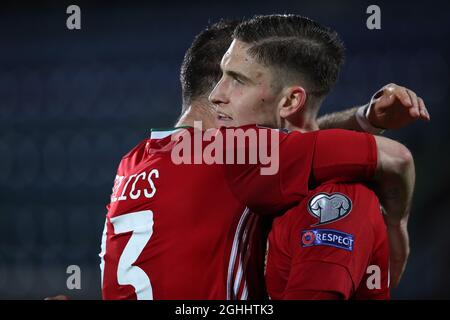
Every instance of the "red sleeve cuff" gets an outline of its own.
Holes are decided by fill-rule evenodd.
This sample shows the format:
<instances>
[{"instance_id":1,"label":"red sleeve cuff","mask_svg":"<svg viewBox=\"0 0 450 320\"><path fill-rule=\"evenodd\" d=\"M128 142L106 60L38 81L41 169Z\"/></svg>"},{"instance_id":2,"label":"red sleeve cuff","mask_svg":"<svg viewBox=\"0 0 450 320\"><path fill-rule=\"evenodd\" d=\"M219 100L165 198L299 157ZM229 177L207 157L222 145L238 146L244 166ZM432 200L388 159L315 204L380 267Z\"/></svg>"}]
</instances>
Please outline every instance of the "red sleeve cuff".
<instances>
[{"instance_id":1,"label":"red sleeve cuff","mask_svg":"<svg viewBox=\"0 0 450 320\"><path fill-rule=\"evenodd\" d=\"M295 296L297 292L307 291L318 292L330 292L341 295L345 299L349 299L354 291L354 285L350 274L347 268L341 265L322 261L307 261L294 265L291 271L289 279L283 296L288 297Z\"/></svg>"}]
</instances>

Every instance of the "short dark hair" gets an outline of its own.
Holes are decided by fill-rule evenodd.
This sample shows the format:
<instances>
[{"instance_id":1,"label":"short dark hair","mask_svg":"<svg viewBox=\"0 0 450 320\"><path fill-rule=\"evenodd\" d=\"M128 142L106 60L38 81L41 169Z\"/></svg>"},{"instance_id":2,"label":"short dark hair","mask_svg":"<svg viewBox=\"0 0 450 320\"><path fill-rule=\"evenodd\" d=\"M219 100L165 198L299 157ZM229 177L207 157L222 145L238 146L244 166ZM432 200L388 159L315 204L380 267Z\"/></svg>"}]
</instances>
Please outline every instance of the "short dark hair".
<instances>
[{"instance_id":1,"label":"short dark hair","mask_svg":"<svg viewBox=\"0 0 450 320\"><path fill-rule=\"evenodd\" d=\"M183 106L183 111L196 99L209 94L220 79L222 74L220 66L221 59L231 44L234 28L241 22L236 20L222 20L213 24L196 36L192 44L185 54L181 67L180 79L182 88Z\"/></svg>"},{"instance_id":2,"label":"short dark hair","mask_svg":"<svg viewBox=\"0 0 450 320\"><path fill-rule=\"evenodd\" d=\"M340 68L344 60L344 46L337 33L308 18L298 15L268 15L264 16L255 16L251 19L243 22L234 30L233 38L252 45L247 52L263 65L282 69L284 77L294 76L297 81L299 77L307 82L306 89L311 93L322 96L328 93L337 81Z\"/></svg>"}]
</instances>

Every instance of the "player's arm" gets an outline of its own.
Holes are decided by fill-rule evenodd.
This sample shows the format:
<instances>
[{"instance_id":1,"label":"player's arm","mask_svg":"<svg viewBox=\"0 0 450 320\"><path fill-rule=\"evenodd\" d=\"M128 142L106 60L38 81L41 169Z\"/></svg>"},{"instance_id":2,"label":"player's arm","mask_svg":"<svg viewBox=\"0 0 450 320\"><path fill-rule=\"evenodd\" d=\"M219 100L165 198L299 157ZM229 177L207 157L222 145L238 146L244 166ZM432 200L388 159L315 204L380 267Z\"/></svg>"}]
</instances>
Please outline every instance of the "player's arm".
<instances>
[{"instance_id":1,"label":"player's arm","mask_svg":"<svg viewBox=\"0 0 450 320\"><path fill-rule=\"evenodd\" d=\"M290 228L286 229L289 234L287 239L288 251L292 258L289 273L289 277L283 295L284 299L351 299L360 287L364 290L366 271L368 264L374 262L378 264L381 271L380 280L381 290L386 290L388 285L387 274L387 262L382 264L372 258L375 250L376 237L381 237L376 233L375 224L382 223L378 200L373 192L362 184L328 184L319 187L308 195L310 199L321 194L325 194L342 197L333 201L342 201L346 210L339 218L319 220L325 225L315 224L311 225L314 221L308 212L315 206L306 200L291 212ZM324 209L320 210L321 214L325 211L325 217L333 217L333 206L326 206L327 201L331 203L331 199L324 197L320 200ZM269 250L274 249L276 241L269 244Z\"/></svg>"},{"instance_id":2,"label":"player's arm","mask_svg":"<svg viewBox=\"0 0 450 320\"><path fill-rule=\"evenodd\" d=\"M407 219L414 186L414 164L412 156L407 148L394 140L362 133L338 129L331 129L302 134L298 132L293 132L289 134L280 133L268 149L272 149L272 155L279 155L271 160L271 166L276 169L268 174L264 175L260 165L240 165L226 166L229 185L235 195L245 204L255 212L277 213L290 207L302 199L308 192L311 186L316 186L328 182L363 182L374 181L378 187L380 199L388 214L388 221L393 225L399 224ZM271 136L275 131L268 129L259 129L266 130ZM272 148L275 143L278 149ZM256 128L248 127L248 131Z\"/></svg>"},{"instance_id":3,"label":"player's arm","mask_svg":"<svg viewBox=\"0 0 450 320\"><path fill-rule=\"evenodd\" d=\"M388 213L388 221L392 224L399 224L407 218L412 198L415 180L414 161L410 151L400 143L388 138L336 129L319 131L317 135L317 141L315 147L312 169L312 175L315 186L327 182L357 182L372 181L376 184L381 202Z\"/></svg>"},{"instance_id":4,"label":"player's arm","mask_svg":"<svg viewBox=\"0 0 450 320\"><path fill-rule=\"evenodd\" d=\"M316 261L308 261L292 266L289 274L289 278L284 292L282 298L284 300L349 300L354 292L354 284L347 268L341 265L318 260ZM317 248L318 251L324 248ZM335 251L341 249L331 249Z\"/></svg>"},{"instance_id":5,"label":"player's arm","mask_svg":"<svg viewBox=\"0 0 450 320\"><path fill-rule=\"evenodd\" d=\"M264 211L268 213L277 213L286 209L297 203L307 194L311 186L316 186L328 182L364 182L376 180L383 184L381 177L392 177L392 181L405 181L405 169L413 158L406 152L399 152L407 148L399 148L400 144L386 138L374 137L368 134L337 129L304 133L294 132L288 134L280 133L279 146L271 153L279 157L273 157L271 164L276 169L270 174L263 175L260 165L225 165L226 175L232 192L245 204L255 212ZM269 135L273 134L274 130L266 129L259 129L269 131ZM397 211L392 213L393 218L398 217Z\"/></svg>"},{"instance_id":6,"label":"player's arm","mask_svg":"<svg viewBox=\"0 0 450 320\"><path fill-rule=\"evenodd\" d=\"M311 230L313 226L305 225L290 230L290 243L292 258L288 280L282 296L283 300L347 300L351 298L363 279L373 244L373 235L369 219L360 219L367 214L366 209L356 213L354 208L349 216L342 219L359 220L353 227L347 227L338 222L330 224L325 228L319 228ZM331 237L327 237L327 234L346 238L348 240L339 242ZM315 233L313 240L304 237L308 233ZM327 239L316 241L320 237ZM308 212L297 212L302 215ZM352 219L352 215L360 217ZM349 226L351 221L344 224Z\"/></svg>"},{"instance_id":7,"label":"player's arm","mask_svg":"<svg viewBox=\"0 0 450 320\"><path fill-rule=\"evenodd\" d=\"M407 225L413 194L415 179L414 161L410 151L403 145L391 139L357 133L347 136L339 134L339 130L320 130L316 146L317 155L314 159L313 170L316 180L322 182L334 179L338 182L347 181L359 181L364 163L369 164L370 160L366 161L362 158L358 159L359 155L370 154L371 147L366 151L363 143L356 142L363 136L369 137L371 141L376 141L376 149L377 157L375 173L367 179L374 181L378 196L382 205L387 213L386 218L389 236L391 256L391 271L392 287L396 286L400 280L406 265L409 254L409 239L407 229ZM346 156L348 165L344 165ZM352 168L356 169L352 174ZM374 173L370 169L369 174ZM344 145L347 140L347 146Z\"/></svg>"},{"instance_id":8,"label":"player's arm","mask_svg":"<svg viewBox=\"0 0 450 320\"><path fill-rule=\"evenodd\" d=\"M339 128L366 132L374 134L379 134L386 129L396 129L404 127L416 120L421 119L426 121L430 121L430 116L422 98L418 97L413 91L407 88L392 83L385 86L375 93L369 103L360 107L355 107L347 109L343 111L324 115L318 119L319 129L324 129Z\"/></svg>"},{"instance_id":9,"label":"player's arm","mask_svg":"<svg viewBox=\"0 0 450 320\"><path fill-rule=\"evenodd\" d=\"M390 260L391 286L395 288L398 284L404 272L409 255L410 250L407 226L410 212L415 182L415 170L413 158L411 154L407 148L401 144L392 140L381 137L376 137L379 153L378 169L375 178L375 190L377 194L385 212L385 219L389 236L390 252Z\"/></svg>"},{"instance_id":10,"label":"player's arm","mask_svg":"<svg viewBox=\"0 0 450 320\"><path fill-rule=\"evenodd\" d=\"M398 225L407 220L411 206L415 182L415 170L414 161L411 152L402 144L390 139L383 137L375 137L378 153L377 169L374 178L377 194L383 207L387 212L386 222L390 225Z\"/></svg>"}]
</instances>

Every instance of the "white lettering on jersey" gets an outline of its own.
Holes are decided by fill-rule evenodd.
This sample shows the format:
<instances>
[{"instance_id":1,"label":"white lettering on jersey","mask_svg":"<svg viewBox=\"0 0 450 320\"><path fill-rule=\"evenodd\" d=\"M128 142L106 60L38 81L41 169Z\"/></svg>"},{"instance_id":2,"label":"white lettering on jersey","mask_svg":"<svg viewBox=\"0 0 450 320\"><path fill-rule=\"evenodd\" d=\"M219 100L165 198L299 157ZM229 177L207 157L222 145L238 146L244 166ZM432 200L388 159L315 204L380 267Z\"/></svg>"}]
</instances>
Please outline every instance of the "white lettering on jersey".
<instances>
[{"instance_id":1,"label":"white lettering on jersey","mask_svg":"<svg viewBox=\"0 0 450 320\"><path fill-rule=\"evenodd\" d=\"M116 175L111 197L111 203L118 201L126 200L129 198L132 200L137 200L143 196L148 199L152 198L156 193L156 189L155 185L154 180L159 178L159 171L156 169L152 169L148 174L144 171L138 174L134 174L129 176L127 180L123 189L121 189L125 176L120 176ZM120 197L116 197L119 190L122 190ZM140 180L145 181L144 183L137 184Z\"/></svg>"}]
</instances>

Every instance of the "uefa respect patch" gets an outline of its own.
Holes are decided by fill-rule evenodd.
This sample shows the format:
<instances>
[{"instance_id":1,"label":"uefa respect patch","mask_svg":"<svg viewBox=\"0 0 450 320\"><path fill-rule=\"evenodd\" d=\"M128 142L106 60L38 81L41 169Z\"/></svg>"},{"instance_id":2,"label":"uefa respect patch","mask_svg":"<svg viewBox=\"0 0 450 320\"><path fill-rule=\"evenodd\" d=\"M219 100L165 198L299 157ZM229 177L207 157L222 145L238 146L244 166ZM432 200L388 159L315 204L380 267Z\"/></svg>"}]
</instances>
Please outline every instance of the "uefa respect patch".
<instances>
[{"instance_id":1,"label":"uefa respect patch","mask_svg":"<svg viewBox=\"0 0 450 320\"><path fill-rule=\"evenodd\" d=\"M302 231L301 238L301 243L302 247L323 246L330 246L346 250L353 251L354 239L353 235L336 230L330 229L312 229Z\"/></svg>"}]
</instances>

